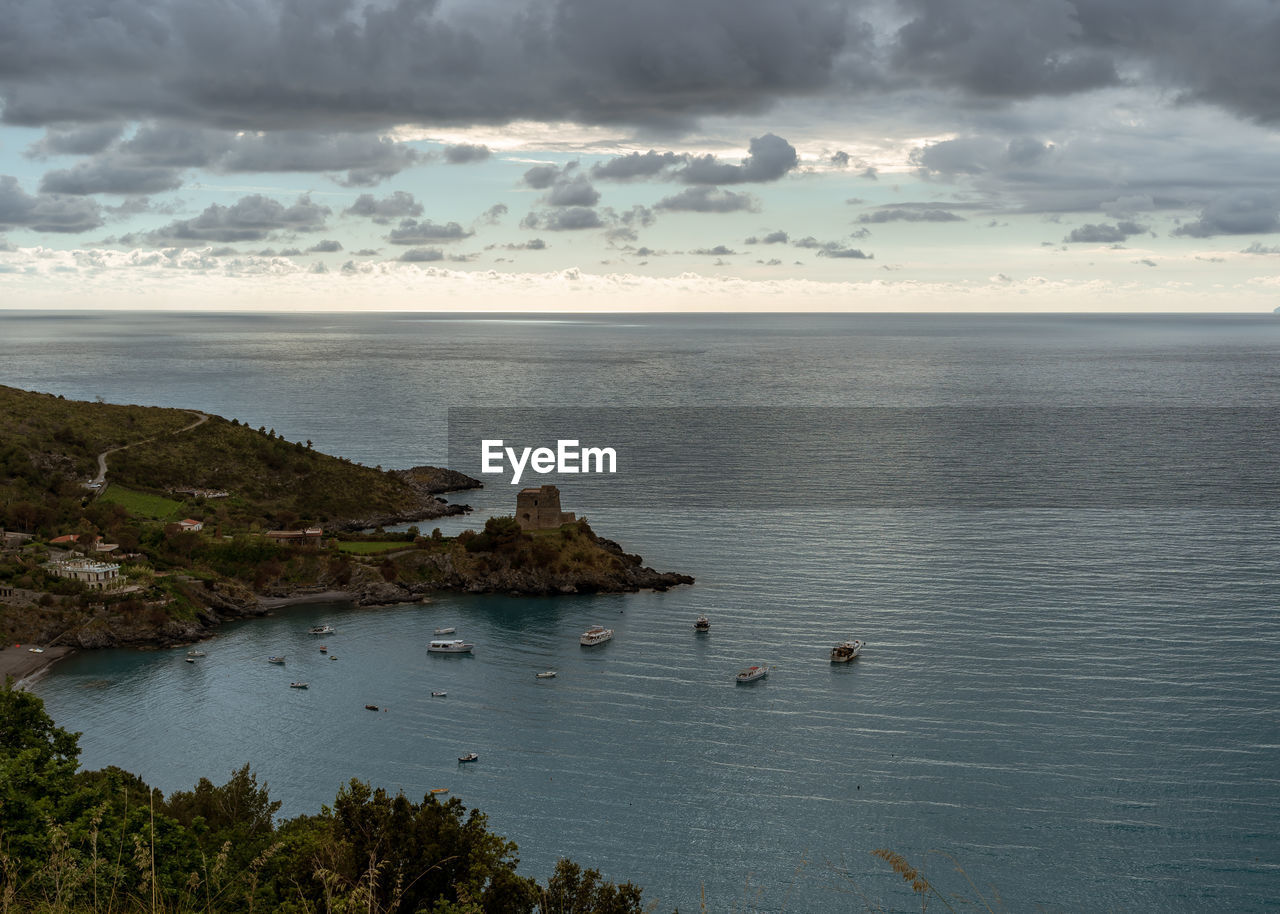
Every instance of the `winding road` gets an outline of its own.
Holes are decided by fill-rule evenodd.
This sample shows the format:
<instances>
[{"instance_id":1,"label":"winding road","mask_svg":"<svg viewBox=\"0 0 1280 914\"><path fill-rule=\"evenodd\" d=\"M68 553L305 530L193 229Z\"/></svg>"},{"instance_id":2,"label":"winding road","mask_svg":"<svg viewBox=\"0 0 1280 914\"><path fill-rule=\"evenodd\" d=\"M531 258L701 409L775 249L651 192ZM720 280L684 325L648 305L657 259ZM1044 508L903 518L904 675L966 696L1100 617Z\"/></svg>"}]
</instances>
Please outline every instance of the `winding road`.
<instances>
[{"instance_id":1,"label":"winding road","mask_svg":"<svg viewBox=\"0 0 1280 914\"><path fill-rule=\"evenodd\" d=\"M97 458L99 470L97 477L87 484L87 487L95 490L95 498L105 490L105 479L107 471L107 463L106 459L109 454L153 441L162 436L157 435L137 442L109 449L99 454ZM198 417L196 421L174 432L165 434L180 434L193 429L209 420L210 416L201 412L188 410L191 414Z\"/></svg>"}]
</instances>

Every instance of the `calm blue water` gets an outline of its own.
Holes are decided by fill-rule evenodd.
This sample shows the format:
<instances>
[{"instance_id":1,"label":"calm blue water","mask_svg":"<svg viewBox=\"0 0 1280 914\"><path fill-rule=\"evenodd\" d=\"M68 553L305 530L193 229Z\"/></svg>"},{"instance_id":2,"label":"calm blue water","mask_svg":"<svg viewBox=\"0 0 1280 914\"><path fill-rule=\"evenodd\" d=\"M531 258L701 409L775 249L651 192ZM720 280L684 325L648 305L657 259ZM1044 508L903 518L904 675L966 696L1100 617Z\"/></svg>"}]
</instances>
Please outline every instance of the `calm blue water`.
<instances>
[{"instance_id":1,"label":"calm blue water","mask_svg":"<svg viewBox=\"0 0 1280 914\"><path fill-rule=\"evenodd\" d=\"M439 786L488 813L494 829L520 843L523 871L542 878L561 854L642 885L662 909L696 910L704 886L711 910L780 911L863 910L863 893L891 911L916 903L870 850L887 846L917 861L932 848L954 855L983 890L993 887L1013 910L1264 911L1280 905L1280 564L1274 490L1233 470L1196 434L1168 463L1198 467L1218 484L1200 502L1156 486L1140 499L1003 500L996 509L947 505L936 459L921 459L917 497L867 499L865 465L854 501L839 447L826 454L813 440L778 447L779 473L729 466L719 485L751 480L739 498L683 500L645 475L565 485L566 505L657 567L695 573L699 584L662 594L541 599L441 595L429 606L370 610L309 605L222 629L193 666L178 651L82 653L36 686L58 722L81 731L86 766L121 765L170 791L250 762L291 814L314 810L353 775L416 796ZM1280 404L1280 322L1273 318L739 317L627 317L560 322L353 316L0 315L0 382L78 397L184 406L219 412L367 463L394 466L445 460L447 407L1006 407L1023 417L1036 407L1179 408L1202 427L1215 421L1261 459L1275 444L1251 422ZM679 481L690 449L655 432L643 459ZM424 643L444 624L478 644L473 658L427 656ZM844 669L825 661L830 644L850 636L870 641L864 658ZM498 483L463 498L483 511L511 512L510 487ZM595 621L617 629L613 643L584 651L575 637ZM750 661L775 666L766 682L735 688L732 672ZM928 872L946 889L966 890L946 859L933 855ZM714 620L710 636L695 637L690 623L702 611ZM1055 480L1057 447L1044 447L1045 480ZM1021 444L1000 438L993 466ZM304 632L321 621L339 630L319 639ZM455 757L471 749L482 761L459 768ZM283 670L263 662L275 652L290 658Z\"/></svg>"}]
</instances>

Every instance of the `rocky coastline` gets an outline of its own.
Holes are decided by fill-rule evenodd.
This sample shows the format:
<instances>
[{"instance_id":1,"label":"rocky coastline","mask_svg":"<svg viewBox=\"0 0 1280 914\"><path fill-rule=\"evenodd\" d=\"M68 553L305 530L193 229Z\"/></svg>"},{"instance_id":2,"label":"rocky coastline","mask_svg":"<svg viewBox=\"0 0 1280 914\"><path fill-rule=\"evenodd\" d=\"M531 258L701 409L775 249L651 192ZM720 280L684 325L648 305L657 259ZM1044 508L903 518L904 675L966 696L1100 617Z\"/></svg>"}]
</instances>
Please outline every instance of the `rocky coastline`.
<instances>
[{"instance_id":1,"label":"rocky coastline","mask_svg":"<svg viewBox=\"0 0 1280 914\"><path fill-rule=\"evenodd\" d=\"M343 519L323 525L326 532L352 532L466 514L473 510L470 505L451 503L437 496L448 493L483 488L483 482L460 472L431 466L420 466L402 470L391 470L390 474L406 482L418 498L418 504L401 512Z\"/></svg>"}]
</instances>

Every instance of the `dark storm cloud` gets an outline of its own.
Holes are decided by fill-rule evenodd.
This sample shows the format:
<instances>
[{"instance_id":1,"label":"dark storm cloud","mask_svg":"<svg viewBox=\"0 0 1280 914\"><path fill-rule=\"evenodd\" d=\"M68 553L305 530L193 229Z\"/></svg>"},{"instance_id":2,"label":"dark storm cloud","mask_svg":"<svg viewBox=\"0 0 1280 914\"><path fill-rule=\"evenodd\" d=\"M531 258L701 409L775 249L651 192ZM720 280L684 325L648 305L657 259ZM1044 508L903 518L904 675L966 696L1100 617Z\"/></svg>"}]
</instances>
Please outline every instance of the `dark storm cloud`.
<instances>
[{"instance_id":1,"label":"dark storm cloud","mask_svg":"<svg viewBox=\"0 0 1280 914\"><path fill-rule=\"evenodd\" d=\"M448 242L461 240L471 236L474 232L464 229L457 221L438 225L430 220L420 222L415 219L403 219L397 228L392 230L387 239L394 244L411 245L415 244Z\"/></svg>"},{"instance_id":2,"label":"dark storm cloud","mask_svg":"<svg viewBox=\"0 0 1280 914\"><path fill-rule=\"evenodd\" d=\"M367 217L377 224L386 224L395 219L420 216L423 212L423 206L417 202L412 194L404 191L397 191L379 200L371 194L361 194L352 205L343 211L344 215L351 215Z\"/></svg>"},{"instance_id":3,"label":"dark storm cloud","mask_svg":"<svg viewBox=\"0 0 1280 914\"><path fill-rule=\"evenodd\" d=\"M1198 220L1180 226L1173 231L1174 235L1202 238L1223 234L1250 234L1280 231L1280 204L1272 194L1259 195L1236 193L1219 197L1209 202L1202 211Z\"/></svg>"},{"instance_id":4,"label":"dark storm cloud","mask_svg":"<svg viewBox=\"0 0 1280 914\"><path fill-rule=\"evenodd\" d=\"M711 154L689 158L686 165L675 173L675 177L687 184L706 184L711 185L776 181L798 165L798 157L795 148L783 138L770 133L750 140L748 156L738 166L721 162Z\"/></svg>"},{"instance_id":5,"label":"dark storm cloud","mask_svg":"<svg viewBox=\"0 0 1280 914\"><path fill-rule=\"evenodd\" d=\"M1130 236L1146 232L1149 227L1130 221L1121 221L1114 225L1104 223L1098 224L1085 224L1074 229L1062 240L1067 243L1116 243L1125 241Z\"/></svg>"},{"instance_id":6,"label":"dark storm cloud","mask_svg":"<svg viewBox=\"0 0 1280 914\"><path fill-rule=\"evenodd\" d=\"M26 194L13 176L0 176L0 229L28 228L44 232L73 233L96 228L103 224L102 211L98 203L90 199L53 193Z\"/></svg>"},{"instance_id":7,"label":"dark storm cloud","mask_svg":"<svg viewBox=\"0 0 1280 914\"><path fill-rule=\"evenodd\" d=\"M26 155L31 158L42 159L52 155L89 155L102 151L118 140L123 131L123 125L107 123L65 128L49 128L43 137L28 148Z\"/></svg>"},{"instance_id":8,"label":"dark storm cloud","mask_svg":"<svg viewBox=\"0 0 1280 914\"><path fill-rule=\"evenodd\" d=\"M342 244L338 241L333 239L326 239L320 241L305 250L306 253L333 253L342 251L344 249Z\"/></svg>"},{"instance_id":9,"label":"dark storm cloud","mask_svg":"<svg viewBox=\"0 0 1280 914\"><path fill-rule=\"evenodd\" d=\"M48 172L42 177L40 187L42 192L82 195L100 193L126 195L152 194L177 189L183 183L182 170L163 166L140 165L123 158L108 155L79 163L72 168Z\"/></svg>"},{"instance_id":10,"label":"dark storm cloud","mask_svg":"<svg viewBox=\"0 0 1280 914\"><path fill-rule=\"evenodd\" d=\"M481 144L470 144L463 143L459 144L446 145L444 149L444 159L449 164L462 164L483 161L491 157L492 152L488 146Z\"/></svg>"},{"instance_id":11,"label":"dark storm cloud","mask_svg":"<svg viewBox=\"0 0 1280 914\"><path fill-rule=\"evenodd\" d=\"M712 213L726 213L742 211L758 211L758 203L755 197L750 194L723 190L715 187L699 186L688 188L676 194L664 198L655 204L655 208L664 210Z\"/></svg>"},{"instance_id":12,"label":"dark storm cloud","mask_svg":"<svg viewBox=\"0 0 1280 914\"><path fill-rule=\"evenodd\" d=\"M917 209L902 207L890 207L859 215L857 221L862 224L879 224L899 221L916 222L949 222L966 221L963 217L946 210L930 208Z\"/></svg>"},{"instance_id":13,"label":"dark storm cloud","mask_svg":"<svg viewBox=\"0 0 1280 914\"><path fill-rule=\"evenodd\" d=\"M441 261L445 259L444 253L441 249L427 248L412 248L403 252L397 259L402 262L416 263Z\"/></svg>"},{"instance_id":14,"label":"dark storm cloud","mask_svg":"<svg viewBox=\"0 0 1280 914\"><path fill-rule=\"evenodd\" d=\"M145 240L152 243L189 246L212 242L262 241L275 232L311 232L324 228L326 217L332 213L329 207L313 203L308 195L302 195L291 207L260 194L254 194L242 198L230 206L212 204L197 217L175 221L159 229L144 234Z\"/></svg>"}]
</instances>

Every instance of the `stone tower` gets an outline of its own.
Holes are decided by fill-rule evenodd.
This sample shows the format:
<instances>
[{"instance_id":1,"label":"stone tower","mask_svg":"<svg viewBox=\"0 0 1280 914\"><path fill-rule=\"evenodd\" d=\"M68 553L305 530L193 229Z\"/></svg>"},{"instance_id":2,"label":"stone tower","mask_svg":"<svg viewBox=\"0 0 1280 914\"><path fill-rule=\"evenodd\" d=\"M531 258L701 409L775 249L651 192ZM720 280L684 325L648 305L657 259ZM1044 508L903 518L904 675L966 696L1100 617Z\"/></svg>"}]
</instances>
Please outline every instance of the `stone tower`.
<instances>
[{"instance_id":1,"label":"stone tower","mask_svg":"<svg viewBox=\"0 0 1280 914\"><path fill-rule=\"evenodd\" d=\"M520 491L517 496L516 518L523 530L536 530L555 529L566 523L572 523L575 519L574 513L561 511L559 488L553 485L544 485L538 488L527 488Z\"/></svg>"}]
</instances>

